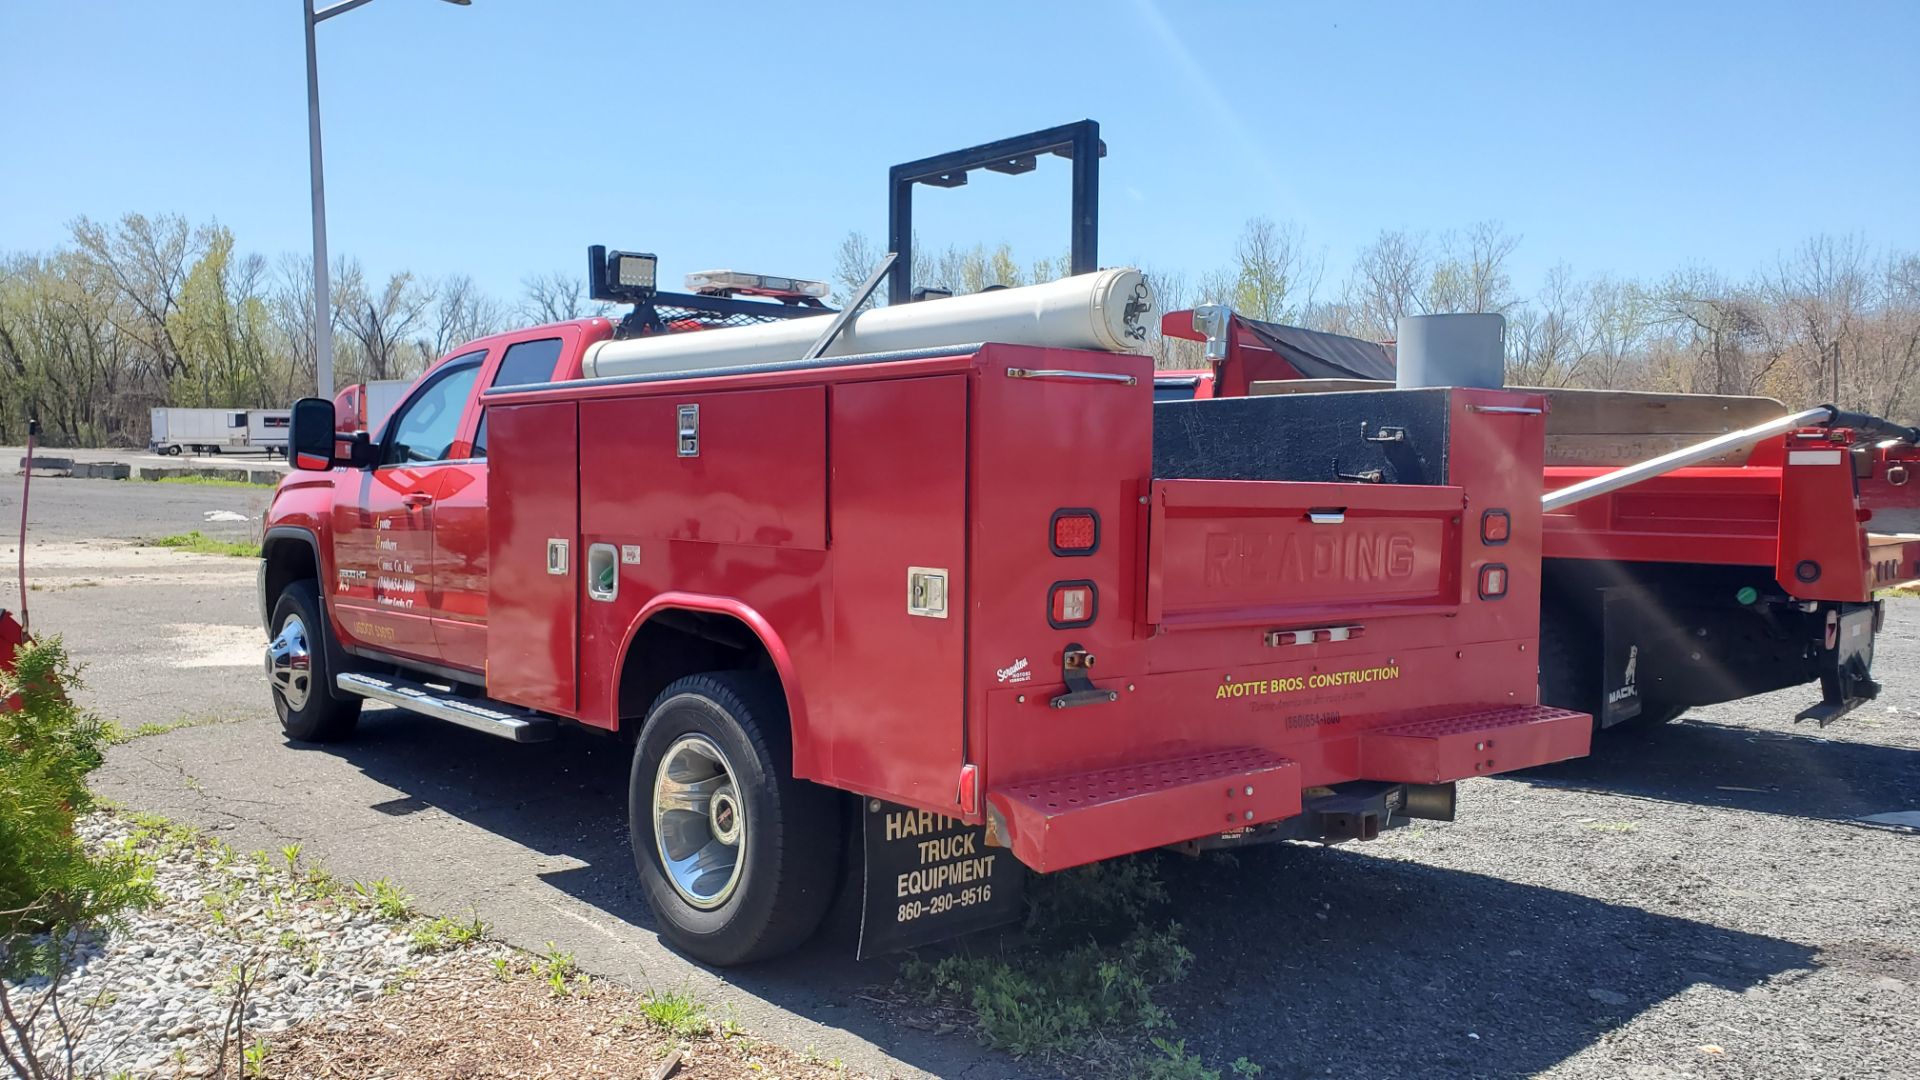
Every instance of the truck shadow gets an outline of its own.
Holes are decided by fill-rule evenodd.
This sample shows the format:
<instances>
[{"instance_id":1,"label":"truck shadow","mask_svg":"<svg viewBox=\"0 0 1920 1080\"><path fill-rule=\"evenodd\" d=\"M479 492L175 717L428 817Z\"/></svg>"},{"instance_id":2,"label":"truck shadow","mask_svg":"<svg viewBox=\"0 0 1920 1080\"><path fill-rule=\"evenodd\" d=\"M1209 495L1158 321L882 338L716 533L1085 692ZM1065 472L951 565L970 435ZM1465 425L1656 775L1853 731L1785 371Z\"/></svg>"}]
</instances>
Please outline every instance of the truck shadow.
<instances>
[{"instance_id":1,"label":"truck shadow","mask_svg":"<svg viewBox=\"0 0 1920 1080\"><path fill-rule=\"evenodd\" d=\"M1216 1065L1244 1056L1263 1067L1262 1078L1433 1076L1529 1077L1591 1046L1643 1011L1699 985L1743 991L1777 975L1814 966L1813 949L1789 942L1507 880L1340 849L1288 845L1243 851L1236 859L1171 864L1165 874L1195 957L1190 976L1168 997L1181 1032Z\"/></svg>"},{"instance_id":2,"label":"truck shadow","mask_svg":"<svg viewBox=\"0 0 1920 1080\"><path fill-rule=\"evenodd\" d=\"M1188 980L1163 994L1183 1037L1217 1066L1243 1055L1265 1067L1264 1077L1530 1074L1577 1053L1630 1017L1699 983L1742 990L1779 973L1812 966L1809 948L1492 877L1333 849L1279 846L1199 860L1157 855L1173 896L1169 914L1183 923L1194 958ZM574 732L544 745L517 746L390 710L370 711L360 739L326 749L399 794L372 809L397 816L434 809L535 852L529 864L563 858L570 868L538 874L547 885L650 938L655 924L638 890L624 823L628 754L616 741ZM727 982L776 1006L864 1038L904 1061L940 1076L1054 1076L1047 1067L985 1051L963 1033L938 1035L915 1028L903 1010L873 1004L896 980L893 961L855 962L842 911L839 927L793 957L723 973Z\"/></svg>"},{"instance_id":3,"label":"truck shadow","mask_svg":"<svg viewBox=\"0 0 1920 1080\"><path fill-rule=\"evenodd\" d=\"M1815 819L1850 821L1869 815L1917 809L1915 790L1920 788L1920 749L1822 738L1811 727L1803 734L1690 719L1650 730L1609 732L1597 738L1590 757L1511 774L1509 778L1531 784Z\"/></svg>"}]
</instances>

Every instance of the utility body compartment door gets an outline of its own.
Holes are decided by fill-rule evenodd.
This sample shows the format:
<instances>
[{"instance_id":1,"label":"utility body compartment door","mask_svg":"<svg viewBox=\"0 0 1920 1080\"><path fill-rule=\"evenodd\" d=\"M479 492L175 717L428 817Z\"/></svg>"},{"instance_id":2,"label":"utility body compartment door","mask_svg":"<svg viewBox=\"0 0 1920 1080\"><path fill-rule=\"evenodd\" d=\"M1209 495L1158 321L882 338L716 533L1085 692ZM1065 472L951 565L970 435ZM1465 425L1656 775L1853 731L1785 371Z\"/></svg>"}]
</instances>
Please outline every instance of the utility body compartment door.
<instances>
[{"instance_id":1,"label":"utility body compartment door","mask_svg":"<svg viewBox=\"0 0 1920 1080\"><path fill-rule=\"evenodd\" d=\"M963 659L969 610L966 574L966 491L967 385L963 375L836 385L830 399L831 482L829 491L833 562L833 694L832 775L843 786L922 806L954 806L963 751ZM917 570L939 595L924 595L920 611L910 608L910 577Z\"/></svg>"},{"instance_id":2,"label":"utility body compartment door","mask_svg":"<svg viewBox=\"0 0 1920 1080\"><path fill-rule=\"evenodd\" d=\"M563 401L489 407L490 440L494 446L512 445L513 453L495 455L489 463L487 682L490 697L571 718L577 715L578 580L583 553L576 549L579 532L577 403Z\"/></svg>"}]
</instances>

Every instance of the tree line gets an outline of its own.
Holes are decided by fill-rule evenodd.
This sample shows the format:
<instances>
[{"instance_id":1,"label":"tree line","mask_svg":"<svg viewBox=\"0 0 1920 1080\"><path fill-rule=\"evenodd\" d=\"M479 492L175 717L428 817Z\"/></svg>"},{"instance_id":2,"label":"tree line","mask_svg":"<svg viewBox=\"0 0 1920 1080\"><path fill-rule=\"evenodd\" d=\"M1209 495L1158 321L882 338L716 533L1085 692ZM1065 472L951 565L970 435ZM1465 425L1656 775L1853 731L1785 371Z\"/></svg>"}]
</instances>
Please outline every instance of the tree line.
<instances>
[{"instance_id":1,"label":"tree line","mask_svg":"<svg viewBox=\"0 0 1920 1080\"><path fill-rule=\"evenodd\" d=\"M1259 218L1247 222L1221 264L1199 274L1145 267L1165 310L1222 302L1248 317L1385 341L1403 314L1496 312L1507 316L1509 381L1515 384L1775 396L1793 406L1827 401L1908 421L1920 416L1920 393L1909 387L1920 370L1920 253L1875 249L1858 238L1818 236L1781 255L1771 266L1737 279L1696 264L1652 280L1581 275L1558 263L1531 294L1516 288L1508 267L1522 240L1495 221L1439 233L1385 229L1353 256L1339 280L1328 280L1326 250L1313 248L1300 226ZM68 242L52 252L0 254L0 443L18 444L29 415L40 418L47 442L60 445L144 444L152 406L283 407L314 385L314 309L309 258L242 253L228 228L130 213L110 224L81 218L71 224ZM343 256L331 267L336 383L408 377L465 340L508 328L606 313L577 275L557 271L527 277L512 301L489 295L465 274L431 277L404 270L377 275ZM914 282L959 293L1052 280L1068 272L1066 256L1022 260L1003 244L915 250ZM881 250L862 233L849 233L833 256L831 279L842 304L876 266ZM1201 345L1159 336L1150 344L1160 367L1201 365Z\"/></svg>"},{"instance_id":2,"label":"tree line","mask_svg":"<svg viewBox=\"0 0 1920 1080\"><path fill-rule=\"evenodd\" d=\"M285 255L276 260L238 251L231 231L218 224L194 225L176 214L151 217L135 213L108 224L82 217L71 224L68 243L50 253L0 253L0 444L23 442L27 416L39 418L46 442L56 445L139 445L149 439L150 409L159 405L275 409L311 392L316 382L312 264L307 256ZM466 274L432 278L406 270L371 275L356 259L341 257L329 268L336 384L410 377L463 341L518 325L557 321L603 312L584 295L584 281L561 272L531 276L513 303L488 295Z\"/></svg>"},{"instance_id":3,"label":"tree line","mask_svg":"<svg viewBox=\"0 0 1920 1080\"><path fill-rule=\"evenodd\" d=\"M1259 217L1245 223L1230 258L1198 276L1146 267L1164 311L1221 303L1248 317L1378 341L1391 341L1402 315L1497 312L1507 318L1508 383L1515 385L1772 396L1794 406L1831 402L1911 422L1920 416L1920 390L1911 386L1920 372L1920 252L1876 250L1858 237L1815 236L1777 258L1771 266L1737 279L1698 264L1650 280L1578 274L1565 262L1551 267L1537 292L1525 293L1515 286L1508 266L1522 239L1494 221L1436 234L1407 229L1385 229L1357 252L1340 280L1328 281L1326 251L1311 246L1300 226ZM915 283L963 291L1048 280L1065 272L1065 258L1022 265L1005 245L915 255ZM843 295L861 280L878 251L857 232L843 242L834 275ZM1201 367L1203 345L1156 335L1151 344L1159 367Z\"/></svg>"}]
</instances>

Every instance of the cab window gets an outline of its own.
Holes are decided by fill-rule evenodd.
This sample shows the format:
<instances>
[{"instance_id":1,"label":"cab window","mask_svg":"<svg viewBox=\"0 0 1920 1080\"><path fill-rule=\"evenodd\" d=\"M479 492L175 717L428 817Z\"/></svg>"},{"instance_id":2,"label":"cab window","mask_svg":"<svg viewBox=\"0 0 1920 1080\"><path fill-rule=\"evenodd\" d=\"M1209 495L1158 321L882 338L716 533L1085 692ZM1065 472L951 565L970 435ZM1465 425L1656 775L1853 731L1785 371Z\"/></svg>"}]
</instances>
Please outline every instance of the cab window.
<instances>
[{"instance_id":1,"label":"cab window","mask_svg":"<svg viewBox=\"0 0 1920 1080\"><path fill-rule=\"evenodd\" d=\"M558 337L516 343L507 349L497 369L492 387L501 387L549 382L555 377L556 366L562 351L562 341ZM487 433L487 415L484 411L473 440L472 458L486 457Z\"/></svg>"},{"instance_id":2,"label":"cab window","mask_svg":"<svg viewBox=\"0 0 1920 1080\"><path fill-rule=\"evenodd\" d=\"M412 397L387 425L387 437L381 465L416 464L448 460L466 403L470 397L479 372L481 354L474 354L473 359L459 358L448 363L435 378Z\"/></svg>"}]
</instances>

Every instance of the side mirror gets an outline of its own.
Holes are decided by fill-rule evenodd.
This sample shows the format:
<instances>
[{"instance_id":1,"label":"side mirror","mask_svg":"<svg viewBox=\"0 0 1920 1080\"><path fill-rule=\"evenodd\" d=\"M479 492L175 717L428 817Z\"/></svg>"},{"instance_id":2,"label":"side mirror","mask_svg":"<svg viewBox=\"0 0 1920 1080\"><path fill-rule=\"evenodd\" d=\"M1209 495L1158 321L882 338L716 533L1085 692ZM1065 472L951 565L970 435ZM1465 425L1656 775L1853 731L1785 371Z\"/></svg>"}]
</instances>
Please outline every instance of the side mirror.
<instances>
[{"instance_id":1,"label":"side mirror","mask_svg":"<svg viewBox=\"0 0 1920 1080\"><path fill-rule=\"evenodd\" d=\"M348 435L335 431L335 404L320 398L305 398L296 402L291 409L288 455L293 468L305 471L326 471L338 465L359 466L369 463L372 457L370 440L364 432ZM343 443L346 453L340 453Z\"/></svg>"}]
</instances>

